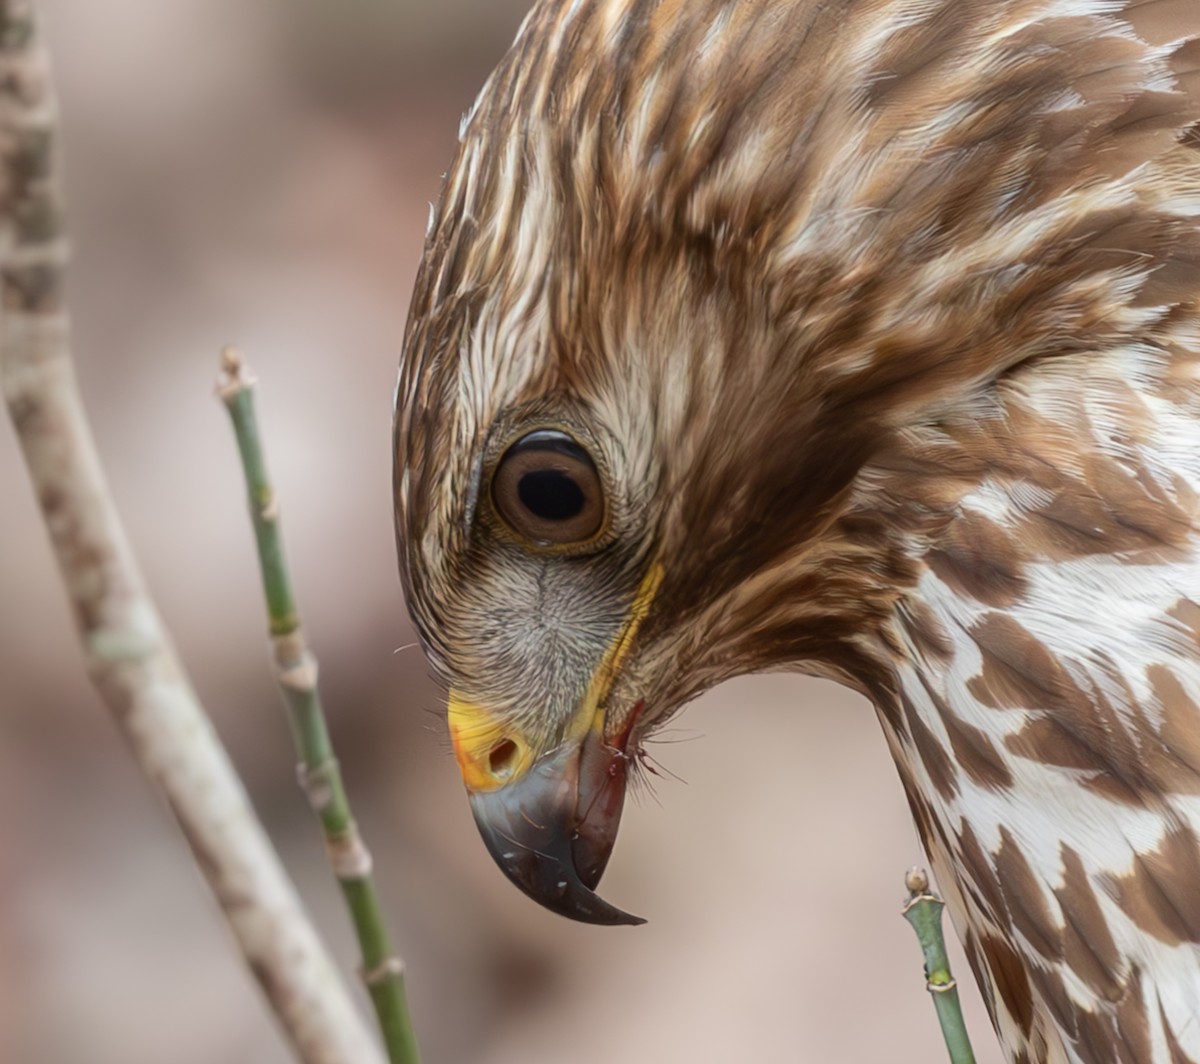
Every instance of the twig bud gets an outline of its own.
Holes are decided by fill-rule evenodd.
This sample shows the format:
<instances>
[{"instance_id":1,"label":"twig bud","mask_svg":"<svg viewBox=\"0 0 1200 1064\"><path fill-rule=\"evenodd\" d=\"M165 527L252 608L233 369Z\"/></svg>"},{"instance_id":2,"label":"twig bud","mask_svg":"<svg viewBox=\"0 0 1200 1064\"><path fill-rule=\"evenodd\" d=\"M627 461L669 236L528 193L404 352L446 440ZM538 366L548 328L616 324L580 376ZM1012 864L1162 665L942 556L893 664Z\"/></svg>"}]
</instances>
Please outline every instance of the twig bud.
<instances>
[{"instance_id":1,"label":"twig bud","mask_svg":"<svg viewBox=\"0 0 1200 1064\"><path fill-rule=\"evenodd\" d=\"M909 892L914 895L927 893L929 886L929 878L925 869L915 866L908 870L905 876L905 885Z\"/></svg>"}]
</instances>

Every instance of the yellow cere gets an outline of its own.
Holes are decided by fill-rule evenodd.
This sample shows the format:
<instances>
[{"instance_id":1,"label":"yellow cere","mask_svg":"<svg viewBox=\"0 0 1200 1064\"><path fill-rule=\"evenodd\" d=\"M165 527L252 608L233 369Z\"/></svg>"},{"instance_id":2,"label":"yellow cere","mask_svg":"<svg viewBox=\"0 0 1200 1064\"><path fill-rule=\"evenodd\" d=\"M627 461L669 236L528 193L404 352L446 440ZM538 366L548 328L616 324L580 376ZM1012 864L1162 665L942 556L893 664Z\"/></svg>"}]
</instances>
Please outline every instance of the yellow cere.
<instances>
[{"instance_id":1,"label":"yellow cere","mask_svg":"<svg viewBox=\"0 0 1200 1064\"><path fill-rule=\"evenodd\" d=\"M451 690L448 708L449 730L465 785L473 792L494 790L522 777L535 760L535 754L525 737L510 726L506 728L486 708L462 698L457 691ZM607 651L589 686L589 690L567 730L567 738L580 742L589 730L603 728L607 695L632 645L637 631L662 581L663 571L661 565L654 563L643 578L621 631Z\"/></svg>"},{"instance_id":2,"label":"yellow cere","mask_svg":"<svg viewBox=\"0 0 1200 1064\"><path fill-rule=\"evenodd\" d=\"M449 730L464 782L470 791L484 791L496 789L527 771L533 759L529 744L511 728L506 729L483 707L461 699L456 691L451 690L448 708Z\"/></svg>"}]
</instances>

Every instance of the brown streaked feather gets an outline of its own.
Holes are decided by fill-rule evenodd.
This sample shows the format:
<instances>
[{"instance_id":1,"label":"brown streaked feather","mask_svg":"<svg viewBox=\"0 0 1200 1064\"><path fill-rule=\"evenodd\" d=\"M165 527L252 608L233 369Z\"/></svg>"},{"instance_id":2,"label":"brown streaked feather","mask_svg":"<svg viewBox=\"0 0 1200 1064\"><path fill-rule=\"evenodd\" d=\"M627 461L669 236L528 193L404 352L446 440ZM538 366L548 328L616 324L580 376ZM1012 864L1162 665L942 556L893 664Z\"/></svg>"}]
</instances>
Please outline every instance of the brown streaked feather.
<instances>
[{"instance_id":1,"label":"brown streaked feather","mask_svg":"<svg viewBox=\"0 0 1200 1064\"><path fill-rule=\"evenodd\" d=\"M612 694L612 706L649 705L641 726L656 726L701 691L739 672L788 667L839 679L875 700L912 809L1011 1060L1045 1064L1200 1061L1200 909L1200 269L1200 3L1021 0L542 0L463 124L461 147L434 215L410 313L397 399L397 523L408 601L431 652L447 676L553 733L552 718L581 683L541 611L596 642L612 628L651 559L664 563L665 579ZM540 417L593 433L623 532L598 556L535 565L489 533L485 476L504 432Z\"/></svg>"}]
</instances>

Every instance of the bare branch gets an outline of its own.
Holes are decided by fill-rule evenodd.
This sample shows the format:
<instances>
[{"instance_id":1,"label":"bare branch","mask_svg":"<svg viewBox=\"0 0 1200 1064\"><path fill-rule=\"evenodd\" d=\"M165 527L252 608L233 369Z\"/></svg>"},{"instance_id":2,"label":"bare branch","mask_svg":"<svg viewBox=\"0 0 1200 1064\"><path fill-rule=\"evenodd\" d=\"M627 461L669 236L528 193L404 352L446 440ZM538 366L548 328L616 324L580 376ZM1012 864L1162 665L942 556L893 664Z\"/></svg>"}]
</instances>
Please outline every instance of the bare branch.
<instances>
[{"instance_id":1,"label":"bare branch","mask_svg":"<svg viewBox=\"0 0 1200 1064\"><path fill-rule=\"evenodd\" d=\"M87 669L144 771L169 804L245 955L301 1059L310 1064L381 1064L381 1056L306 915L186 677L148 595L108 491L78 390L70 354L68 319L63 300L63 281L68 254L54 150L55 108L45 53L37 39L31 2L0 0L0 380L79 628Z\"/></svg>"}]
</instances>

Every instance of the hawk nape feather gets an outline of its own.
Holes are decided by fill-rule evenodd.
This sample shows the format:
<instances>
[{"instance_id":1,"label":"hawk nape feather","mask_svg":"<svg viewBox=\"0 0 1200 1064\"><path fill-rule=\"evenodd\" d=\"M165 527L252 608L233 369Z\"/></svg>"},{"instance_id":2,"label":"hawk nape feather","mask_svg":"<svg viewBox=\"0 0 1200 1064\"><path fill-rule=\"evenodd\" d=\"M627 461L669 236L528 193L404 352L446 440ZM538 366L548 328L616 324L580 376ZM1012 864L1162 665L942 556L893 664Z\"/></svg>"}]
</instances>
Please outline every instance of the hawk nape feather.
<instances>
[{"instance_id":1,"label":"hawk nape feather","mask_svg":"<svg viewBox=\"0 0 1200 1064\"><path fill-rule=\"evenodd\" d=\"M477 821L491 853L520 888L559 913L604 924L634 920L593 893L613 844L629 765L646 737L700 692L735 674L781 668L838 679L874 703L925 846L1009 1057L1024 1064L1200 1063L1200 9L1197 0L542 0L462 123L459 149L432 217L411 307L397 396L395 513L407 601L431 660L450 686L450 729Z\"/></svg>"}]
</instances>

